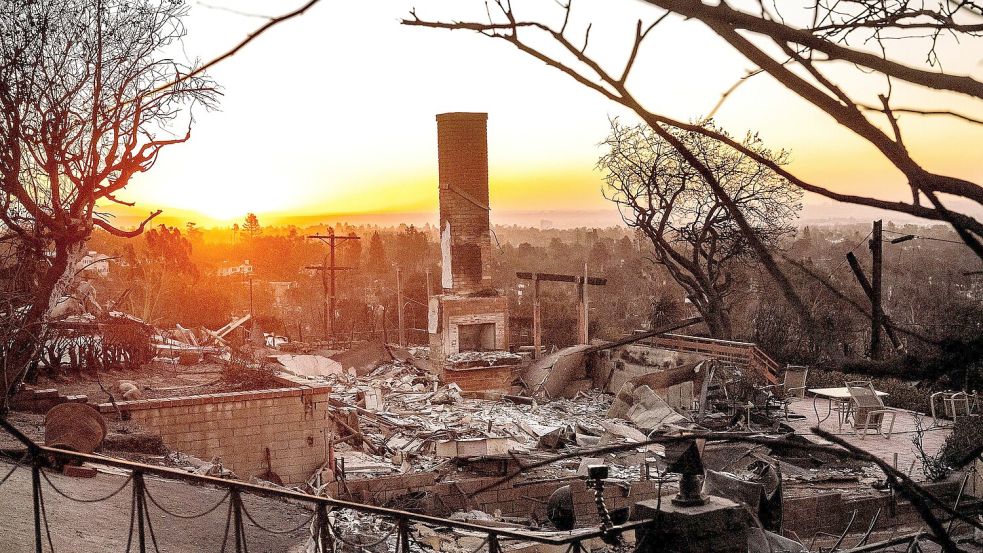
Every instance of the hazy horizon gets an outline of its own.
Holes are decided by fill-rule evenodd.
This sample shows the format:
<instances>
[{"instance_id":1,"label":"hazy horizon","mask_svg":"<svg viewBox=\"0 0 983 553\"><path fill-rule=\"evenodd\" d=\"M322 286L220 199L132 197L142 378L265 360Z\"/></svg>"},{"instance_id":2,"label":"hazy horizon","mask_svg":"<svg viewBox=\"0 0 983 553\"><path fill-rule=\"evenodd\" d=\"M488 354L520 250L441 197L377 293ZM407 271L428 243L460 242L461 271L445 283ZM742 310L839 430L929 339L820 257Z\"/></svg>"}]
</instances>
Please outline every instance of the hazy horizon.
<instances>
[{"instance_id":1,"label":"hazy horizon","mask_svg":"<svg viewBox=\"0 0 983 553\"><path fill-rule=\"evenodd\" d=\"M582 227L601 228L625 225L612 204L609 208L552 210L491 210L492 225L566 229ZM310 214L267 213L257 215L263 226L293 226L304 227L341 223L357 225L397 226L401 224L422 226L428 223L435 226L438 218L437 205L431 211L335 213L329 212ZM803 209L795 223L799 226L869 222L876 219L902 224L937 225L945 223L878 209L823 200L805 201ZM194 222L202 228L227 228L237 223L241 225L247 213L243 213L240 217L219 221L194 211L169 208L152 221L154 225L162 224L182 228L188 222ZM133 228L146 217L146 212L136 207L125 211L115 210L113 222L120 227ZM950 207L956 207L978 217L983 216L983 208L974 207L970 202L954 202Z\"/></svg>"}]
</instances>

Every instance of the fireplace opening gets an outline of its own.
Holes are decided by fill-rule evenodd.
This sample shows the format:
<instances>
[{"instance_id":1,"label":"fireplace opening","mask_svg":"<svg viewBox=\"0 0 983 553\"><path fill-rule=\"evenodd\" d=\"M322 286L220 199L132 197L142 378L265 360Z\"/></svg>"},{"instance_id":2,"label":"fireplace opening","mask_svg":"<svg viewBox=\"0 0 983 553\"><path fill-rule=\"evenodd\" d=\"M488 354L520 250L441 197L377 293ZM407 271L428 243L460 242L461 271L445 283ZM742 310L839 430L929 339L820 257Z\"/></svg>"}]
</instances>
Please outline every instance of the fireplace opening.
<instances>
[{"instance_id":1,"label":"fireplace opening","mask_svg":"<svg viewBox=\"0 0 983 553\"><path fill-rule=\"evenodd\" d=\"M495 330L495 323L481 323L479 324L464 324L458 326L459 351L463 352L470 351L492 351L496 349Z\"/></svg>"}]
</instances>

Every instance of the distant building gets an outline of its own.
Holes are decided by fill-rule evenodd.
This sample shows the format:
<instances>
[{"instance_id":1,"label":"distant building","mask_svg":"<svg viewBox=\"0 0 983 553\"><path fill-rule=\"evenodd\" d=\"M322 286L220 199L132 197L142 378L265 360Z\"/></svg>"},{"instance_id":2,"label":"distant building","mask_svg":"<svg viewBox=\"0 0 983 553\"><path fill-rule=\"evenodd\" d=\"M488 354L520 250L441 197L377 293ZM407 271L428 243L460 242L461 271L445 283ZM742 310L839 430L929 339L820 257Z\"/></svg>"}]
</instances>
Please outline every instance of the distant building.
<instances>
[{"instance_id":1,"label":"distant building","mask_svg":"<svg viewBox=\"0 0 983 553\"><path fill-rule=\"evenodd\" d=\"M247 275L253 273L253 268L249 261L250 260L244 260L242 264L231 266L226 266L220 267L217 271L218 276L226 277L236 275Z\"/></svg>"},{"instance_id":2,"label":"distant building","mask_svg":"<svg viewBox=\"0 0 983 553\"><path fill-rule=\"evenodd\" d=\"M83 276L104 278L108 277L110 266L109 262L112 258L104 254L99 253L95 251L89 251L76 265L77 271Z\"/></svg>"}]
</instances>

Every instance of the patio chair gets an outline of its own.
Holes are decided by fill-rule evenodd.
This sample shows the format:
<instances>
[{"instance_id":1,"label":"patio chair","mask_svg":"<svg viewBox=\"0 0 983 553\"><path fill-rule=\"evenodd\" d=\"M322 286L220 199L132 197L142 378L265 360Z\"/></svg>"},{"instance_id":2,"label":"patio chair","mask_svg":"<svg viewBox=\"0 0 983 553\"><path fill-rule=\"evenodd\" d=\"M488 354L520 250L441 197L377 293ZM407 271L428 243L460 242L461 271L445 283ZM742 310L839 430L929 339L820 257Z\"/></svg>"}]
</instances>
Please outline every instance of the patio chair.
<instances>
[{"instance_id":1,"label":"patio chair","mask_svg":"<svg viewBox=\"0 0 983 553\"><path fill-rule=\"evenodd\" d=\"M787 421L789 417L788 406L795 399L801 399L805 397L806 383L809 371L808 367L796 366L789 365L785 370L782 383L764 387L764 389L771 391L773 395L769 398L768 402L769 407L779 407L783 410Z\"/></svg>"},{"instance_id":2,"label":"patio chair","mask_svg":"<svg viewBox=\"0 0 983 553\"><path fill-rule=\"evenodd\" d=\"M864 439L869 430L874 430L888 439L893 431L897 410L885 406L870 381L854 381L845 383L852 399L854 432ZM890 417L890 423L885 434L884 429L885 420Z\"/></svg>"},{"instance_id":3,"label":"patio chair","mask_svg":"<svg viewBox=\"0 0 983 553\"><path fill-rule=\"evenodd\" d=\"M939 424L939 416L937 413L937 404L941 401L943 408L942 416L951 419L954 423L957 418L963 416L979 416L979 410L980 400L977 392L967 393L963 391L953 392L952 391L934 392L930 397L931 414L936 424Z\"/></svg>"}]
</instances>

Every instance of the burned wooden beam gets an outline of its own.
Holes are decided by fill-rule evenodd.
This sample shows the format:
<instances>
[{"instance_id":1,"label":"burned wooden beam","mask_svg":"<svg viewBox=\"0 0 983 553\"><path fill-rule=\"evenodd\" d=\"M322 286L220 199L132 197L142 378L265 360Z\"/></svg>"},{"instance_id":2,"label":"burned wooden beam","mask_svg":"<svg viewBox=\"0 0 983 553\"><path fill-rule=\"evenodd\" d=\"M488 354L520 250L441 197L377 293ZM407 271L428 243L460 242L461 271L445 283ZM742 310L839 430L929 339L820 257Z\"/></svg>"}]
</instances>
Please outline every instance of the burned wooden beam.
<instances>
[{"instance_id":1,"label":"burned wooden beam","mask_svg":"<svg viewBox=\"0 0 983 553\"><path fill-rule=\"evenodd\" d=\"M546 273L517 272L516 276L520 279L534 281L533 292L533 325L534 347L533 358L538 360L541 341L541 315L539 299L539 282L546 281L576 283L578 287L578 344L588 344L588 306L585 282L587 285L604 286L607 282L605 278L597 277L591 277L586 274L587 266L585 262L584 269L584 275L569 275Z\"/></svg>"},{"instance_id":2,"label":"burned wooden beam","mask_svg":"<svg viewBox=\"0 0 983 553\"><path fill-rule=\"evenodd\" d=\"M535 280L561 282L578 283L583 283L585 277L578 275L569 275L546 273L516 272L517 278L524 280ZM591 277L587 276L587 284L601 286L606 285L608 279L599 277Z\"/></svg>"},{"instance_id":3,"label":"burned wooden beam","mask_svg":"<svg viewBox=\"0 0 983 553\"><path fill-rule=\"evenodd\" d=\"M617 341L604 344L600 344L587 349L586 353L601 351L626 345L651 337L681 329L702 322L704 318L696 316L677 322L665 325L653 330L637 334L631 336Z\"/></svg>"}]
</instances>

